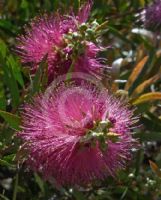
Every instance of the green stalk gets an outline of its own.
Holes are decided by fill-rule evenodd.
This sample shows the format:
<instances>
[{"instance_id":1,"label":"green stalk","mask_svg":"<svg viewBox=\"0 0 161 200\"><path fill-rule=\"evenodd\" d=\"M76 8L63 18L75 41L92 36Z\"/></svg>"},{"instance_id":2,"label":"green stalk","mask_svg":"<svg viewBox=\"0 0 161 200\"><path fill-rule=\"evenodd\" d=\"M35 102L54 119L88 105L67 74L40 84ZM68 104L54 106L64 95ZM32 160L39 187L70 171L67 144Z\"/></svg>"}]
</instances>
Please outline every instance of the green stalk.
<instances>
[{"instance_id":1,"label":"green stalk","mask_svg":"<svg viewBox=\"0 0 161 200\"><path fill-rule=\"evenodd\" d=\"M18 186L18 180L19 176L18 178L18 172L15 177L15 182L14 187L13 196L12 200L16 200L17 196Z\"/></svg>"}]
</instances>

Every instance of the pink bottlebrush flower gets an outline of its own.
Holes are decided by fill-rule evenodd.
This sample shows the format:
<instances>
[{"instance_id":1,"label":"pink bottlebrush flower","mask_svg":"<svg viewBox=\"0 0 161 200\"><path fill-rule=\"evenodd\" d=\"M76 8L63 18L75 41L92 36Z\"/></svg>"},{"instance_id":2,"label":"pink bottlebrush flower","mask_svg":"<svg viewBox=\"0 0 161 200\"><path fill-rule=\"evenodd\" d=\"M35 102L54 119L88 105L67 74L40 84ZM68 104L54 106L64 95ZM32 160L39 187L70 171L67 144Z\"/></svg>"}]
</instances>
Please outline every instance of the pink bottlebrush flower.
<instances>
[{"instance_id":1,"label":"pink bottlebrush flower","mask_svg":"<svg viewBox=\"0 0 161 200\"><path fill-rule=\"evenodd\" d=\"M104 65L97 59L97 54L102 48L92 42L90 42L91 38L90 39L91 34L95 35L95 28L99 25L94 21L92 25L86 23L91 9L92 1L89 0L79 11L77 17L73 14L66 16L57 15L43 16L32 21L30 28L26 29L25 34L18 38L19 43L16 51L17 51L20 56L23 63L30 63L32 72L35 73L35 72L43 58L47 55L48 73L49 83L56 77L60 75L65 74L69 71L70 67L74 64L74 72L85 72L94 74L100 77L103 72ZM77 67L81 64L81 67Z\"/></svg>"},{"instance_id":2,"label":"pink bottlebrush flower","mask_svg":"<svg viewBox=\"0 0 161 200\"><path fill-rule=\"evenodd\" d=\"M160 29L161 25L161 0L155 0L153 3L145 8L142 13L142 18L144 22L145 27L149 29L156 30Z\"/></svg>"},{"instance_id":3,"label":"pink bottlebrush flower","mask_svg":"<svg viewBox=\"0 0 161 200\"><path fill-rule=\"evenodd\" d=\"M132 137L131 132L136 121L136 119L133 115L133 110L131 110L118 99L108 94L107 89L100 92L89 85L83 84L77 86L72 84L60 86L52 92L35 98L32 104L26 104L22 114L23 120L22 131L18 133L18 136L24 140L24 147L28 152L27 165L33 170L42 174L45 179L51 181L56 180L59 184L66 185L80 185L89 183L95 180L101 180L110 175L115 176L116 172L125 167L131 158L131 154L132 148L136 148L136 141Z\"/></svg>"}]
</instances>

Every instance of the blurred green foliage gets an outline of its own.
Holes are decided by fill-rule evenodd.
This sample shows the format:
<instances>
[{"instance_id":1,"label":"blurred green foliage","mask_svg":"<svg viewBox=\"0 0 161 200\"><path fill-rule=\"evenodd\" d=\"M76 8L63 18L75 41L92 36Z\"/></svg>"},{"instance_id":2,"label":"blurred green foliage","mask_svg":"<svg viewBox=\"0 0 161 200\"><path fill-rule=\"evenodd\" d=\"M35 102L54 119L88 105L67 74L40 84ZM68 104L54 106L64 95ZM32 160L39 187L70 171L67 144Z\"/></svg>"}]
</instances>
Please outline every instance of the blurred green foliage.
<instances>
[{"instance_id":1,"label":"blurred green foliage","mask_svg":"<svg viewBox=\"0 0 161 200\"><path fill-rule=\"evenodd\" d=\"M37 73L36 77L32 80L27 69L21 65L20 61L14 51L16 44L16 37L23 32L23 26L29 22L32 18L45 12L54 12L59 10L63 13L67 13L72 6L76 12L83 1L75 0L31 0L1 0L0 3L0 199L25 200L46 200L71 199L82 200L86 199L93 200L153 200L157 200L161 199L161 177L159 171L161 167L161 106L160 102L161 98L161 41L155 37L155 33L146 33L135 14L139 13L143 7L153 1L139 0L94 0L94 4L90 18L95 18L100 22L108 21L107 30L103 34L103 42L105 46L112 46L104 53L108 61L109 66L112 66L112 78L107 84L116 95L129 99L130 102L137 107L136 113L140 115L140 123L142 124L134 136L139 138L141 145L140 150L134 154L134 159L126 171L121 171L115 179L109 178L102 183L97 183L93 186L89 185L89 188L61 188L49 184L43 181L38 174L34 174L26 170L24 166L19 166L17 160L21 159L23 152L16 153L21 143L15 138L15 130L19 130L20 119L19 116L19 108L23 103L25 98L30 98L30 96L38 90L40 76L42 75L41 68ZM150 167L149 160L155 161Z\"/></svg>"}]
</instances>

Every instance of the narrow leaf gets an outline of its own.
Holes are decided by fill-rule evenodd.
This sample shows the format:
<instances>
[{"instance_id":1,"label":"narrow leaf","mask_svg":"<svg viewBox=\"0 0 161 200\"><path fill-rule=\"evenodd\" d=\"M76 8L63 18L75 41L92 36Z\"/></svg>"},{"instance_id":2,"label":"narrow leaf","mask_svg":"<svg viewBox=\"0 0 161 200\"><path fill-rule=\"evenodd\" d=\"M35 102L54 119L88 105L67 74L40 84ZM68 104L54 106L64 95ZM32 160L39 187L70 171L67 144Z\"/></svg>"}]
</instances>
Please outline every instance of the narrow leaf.
<instances>
[{"instance_id":1,"label":"narrow leaf","mask_svg":"<svg viewBox=\"0 0 161 200\"><path fill-rule=\"evenodd\" d=\"M125 90L128 90L134 82L138 76L144 66L148 59L148 56L145 56L134 68L130 76L129 77L129 78L125 86Z\"/></svg>"},{"instance_id":2,"label":"narrow leaf","mask_svg":"<svg viewBox=\"0 0 161 200\"><path fill-rule=\"evenodd\" d=\"M153 49L150 53L150 55L148 57L147 62L145 62L145 63L142 67L140 71L136 77L136 78L133 83L128 90L129 91L129 95L131 95L134 89L144 80L145 76L145 75L152 65L154 61L156 58L156 54L154 50Z\"/></svg>"},{"instance_id":3,"label":"narrow leaf","mask_svg":"<svg viewBox=\"0 0 161 200\"><path fill-rule=\"evenodd\" d=\"M131 96L134 96L138 94L143 92L146 88L157 81L161 78L161 74L160 73L156 75L147 80L146 80L137 87L133 92Z\"/></svg>"},{"instance_id":4,"label":"narrow leaf","mask_svg":"<svg viewBox=\"0 0 161 200\"><path fill-rule=\"evenodd\" d=\"M144 94L137 98L131 101L132 104L135 105L136 105L150 101L159 100L161 100L161 92L152 92Z\"/></svg>"},{"instance_id":5,"label":"narrow leaf","mask_svg":"<svg viewBox=\"0 0 161 200\"><path fill-rule=\"evenodd\" d=\"M150 166L154 173L160 177L161 179L161 171L155 162L154 162L150 160L149 159Z\"/></svg>"}]
</instances>

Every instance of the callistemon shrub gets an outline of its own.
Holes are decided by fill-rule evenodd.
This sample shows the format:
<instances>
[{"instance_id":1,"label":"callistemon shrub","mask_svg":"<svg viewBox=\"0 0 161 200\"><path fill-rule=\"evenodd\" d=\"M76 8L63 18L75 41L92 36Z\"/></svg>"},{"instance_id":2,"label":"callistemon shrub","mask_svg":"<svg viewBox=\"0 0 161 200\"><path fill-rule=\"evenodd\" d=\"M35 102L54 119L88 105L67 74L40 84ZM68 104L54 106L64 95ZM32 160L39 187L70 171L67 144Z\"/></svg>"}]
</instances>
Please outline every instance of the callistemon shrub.
<instances>
[{"instance_id":1,"label":"callistemon shrub","mask_svg":"<svg viewBox=\"0 0 161 200\"><path fill-rule=\"evenodd\" d=\"M152 4L145 8L142 13L142 19L144 22L145 27L149 29L157 31L160 30L161 26L161 0L155 0Z\"/></svg>"},{"instance_id":2,"label":"callistemon shrub","mask_svg":"<svg viewBox=\"0 0 161 200\"><path fill-rule=\"evenodd\" d=\"M136 148L137 144L136 140L132 138L132 134L137 118L133 116L133 110L128 107L125 103L108 93L106 89L96 89L88 84L84 83L78 86L74 84L66 84L58 86L56 89L49 90L43 95L35 97L31 104L26 104L22 113L22 131L18 133L24 144L22 148L27 152L26 163L30 169L39 173L47 180L51 182L54 181L62 185L84 185L96 180L102 180L109 176L115 176L118 170L125 168L127 164L131 159L132 155L132 150Z\"/></svg>"},{"instance_id":3,"label":"callistemon shrub","mask_svg":"<svg viewBox=\"0 0 161 200\"><path fill-rule=\"evenodd\" d=\"M104 49L100 44L100 39L98 39L101 32L101 30L104 26L98 24L96 20L95 20L88 24L87 20L91 9L92 1L88 1L79 11L76 16L73 12L69 15L64 15L58 14L48 15L46 14L37 18L33 20L28 28L26 28L24 35L18 37L17 40L18 40L17 51L21 58L22 62L27 64L31 67L31 71L34 73L45 56L47 56L48 72L48 76L49 84L56 76L64 74L69 71L89 73L94 75L100 78L103 72L106 67L104 63L103 59L98 59L97 55L99 51Z\"/></svg>"}]
</instances>

